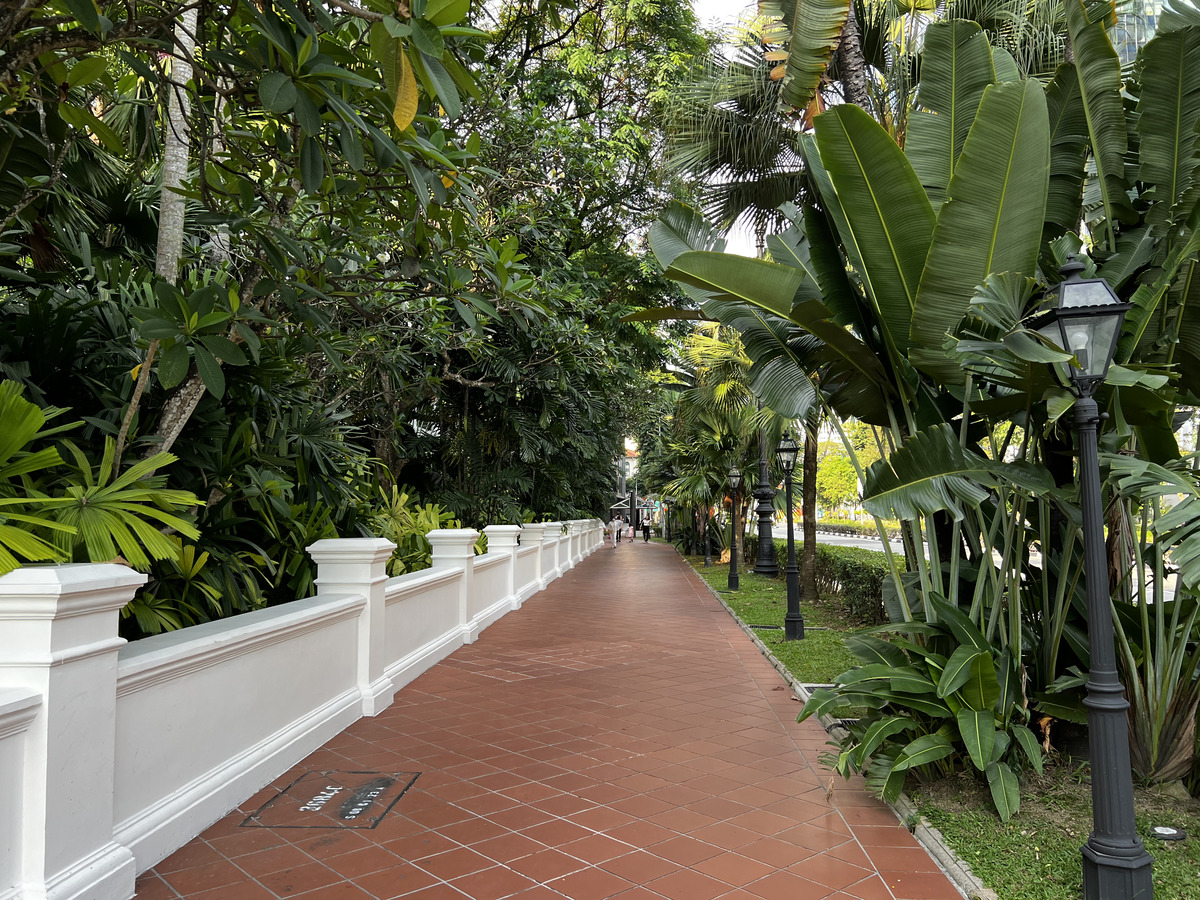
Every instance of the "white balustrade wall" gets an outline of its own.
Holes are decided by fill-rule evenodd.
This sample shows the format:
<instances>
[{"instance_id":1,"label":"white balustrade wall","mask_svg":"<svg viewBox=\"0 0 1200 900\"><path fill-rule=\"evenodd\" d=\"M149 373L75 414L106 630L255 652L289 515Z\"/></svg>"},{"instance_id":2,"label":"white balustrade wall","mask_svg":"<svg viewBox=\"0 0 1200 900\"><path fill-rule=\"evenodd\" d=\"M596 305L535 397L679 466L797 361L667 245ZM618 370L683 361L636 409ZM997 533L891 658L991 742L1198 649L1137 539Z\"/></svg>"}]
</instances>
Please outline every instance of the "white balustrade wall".
<instances>
[{"instance_id":1,"label":"white balustrade wall","mask_svg":"<svg viewBox=\"0 0 1200 900\"><path fill-rule=\"evenodd\" d=\"M358 719L377 714L391 704L395 692L603 545L602 526L598 519L519 526L487 526L488 554L474 555L478 533L469 529L431 531L433 567L389 579L384 568L394 545L381 539L329 539L307 548L318 565L318 596L127 643L117 635L118 613L145 581L145 576L115 564L25 567L0 577L0 900L126 900L134 896L134 879Z\"/></svg>"}]
</instances>

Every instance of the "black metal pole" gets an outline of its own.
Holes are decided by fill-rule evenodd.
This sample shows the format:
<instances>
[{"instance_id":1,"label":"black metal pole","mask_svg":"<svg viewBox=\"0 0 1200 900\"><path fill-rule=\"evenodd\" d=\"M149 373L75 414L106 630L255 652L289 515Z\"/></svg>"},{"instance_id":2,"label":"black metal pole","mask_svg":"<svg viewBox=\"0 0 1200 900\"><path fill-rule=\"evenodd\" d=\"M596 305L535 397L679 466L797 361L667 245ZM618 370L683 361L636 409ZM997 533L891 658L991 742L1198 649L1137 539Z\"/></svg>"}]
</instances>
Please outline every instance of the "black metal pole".
<instances>
[{"instance_id":1,"label":"black metal pole","mask_svg":"<svg viewBox=\"0 0 1200 900\"><path fill-rule=\"evenodd\" d=\"M787 560L785 572L787 609L784 622L785 640L799 640L804 638L804 621L800 609L799 571L796 558L794 536L792 483L792 471L785 472L786 498L787 538Z\"/></svg>"},{"instance_id":2,"label":"black metal pole","mask_svg":"<svg viewBox=\"0 0 1200 900\"><path fill-rule=\"evenodd\" d=\"M754 569L756 574L772 577L777 577L779 573L776 550L773 538L774 499L776 492L768 481L769 473L767 453L766 434L765 428L760 434L759 481L753 492L753 497L759 501L756 510L758 518L758 545L756 563Z\"/></svg>"},{"instance_id":3,"label":"black metal pole","mask_svg":"<svg viewBox=\"0 0 1200 900\"><path fill-rule=\"evenodd\" d=\"M1153 900L1152 859L1136 833L1127 721L1128 704L1118 674L1104 538L1097 443L1098 406L1092 397L1077 398L1074 407L1079 446L1079 475L1084 547L1085 584L1090 652L1090 672L1084 704L1087 708L1093 807L1093 830L1082 850L1085 900Z\"/></svg>"},{"instance_id":4,"label":"black metal pole","mask_svg":"<svg viewBox=\"0 0 1200 900\"><path fill-rule=\"evenodd\" d=\"M740 589L740 580L738 570L738 561L736 524L739 499L739 489L735 488L733 493L730 522L730 564L727 584L728 590L735 591Z\"/></svg>"}]
</instances>

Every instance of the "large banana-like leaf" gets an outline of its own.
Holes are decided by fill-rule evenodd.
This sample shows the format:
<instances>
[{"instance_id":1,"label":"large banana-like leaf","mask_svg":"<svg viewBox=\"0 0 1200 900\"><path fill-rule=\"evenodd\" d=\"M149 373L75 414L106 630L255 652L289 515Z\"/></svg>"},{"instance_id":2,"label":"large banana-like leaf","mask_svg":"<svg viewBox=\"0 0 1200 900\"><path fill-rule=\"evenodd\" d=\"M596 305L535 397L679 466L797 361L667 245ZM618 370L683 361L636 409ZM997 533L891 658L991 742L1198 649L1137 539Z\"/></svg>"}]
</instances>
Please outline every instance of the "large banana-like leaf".
<instances>
[{"instance_id":1,"label":"large banana-like leaf","mask_svg":"<svg viewBox=\"0 0 1200 900\"><path fill-rule=\"evenodd\" d=\"M782 101L796 109L804 109L810 103L819 87L848 16L851 0L759 0L760 14L777 20L768 24L763 35L766 41L785 45L787 57L784 63Z\"/></svg>"},{"instance_id":2,"label":"large banana-like leaf","mask_svg":"<svg viewBox=\"0 0 1200 900\"><path fill-rule=\"evenodd\" d=\"M917 103L924 108L910 113L904 150L913 168L934 204L944 200L951 177L986 87L995 81L991 50L986 36L976 23L962 20L932 23L926 30Z\"/></svg>"},{"instance_id":3,"label":"large banana-like leaf","mask_svg":"<svg viewBox=\"0 0 1200 900\"><path fill-rule=\"evenodd\" d=\"M1185 263L1172 290L1173 304L1179 318L1178 342L1174 360L1179 370L1181 387L1195 395L1200 397L1200 263L1192 260Z\"/></svg>"},{"instance_id":4,"label":"large banana-like leaf","mask_svg":"<svg viewBox=\"0 0 1200 900\"><path fill-rule=\"evenodd\" d=\"M949 186L949 198L940 210L921 281L912 322L911 344L929 351L913 361L936 378L957 383L962 375L960 366L941 351L946 335L958 325L968 308L976 287L992 272L1034 273L1042 234L1049 169L1049 129L1044 91L1035 80L988 85Z\"/></svg>"},{"instance_id":5,"label":"large banana-like leaf","mask_svg":"<svg viewBox=\"0 0 1200 900\"><path fill-rule=\"evenodd\" d=\"M1195 463L1194 455L1163 465L1123 455L1105 454L1101 461L1108 466L1120 493L1144 501L1161 498L1183 496L1174 506L1155 519L1153 526L1156 543L1169 550L1171 562L1179 567L1179 577L1184 586L1194 589L1200 586L1200 488L1193 467Z\"/></svg>"},{"instance_id":6,"label":"large banana-like leaf","mask_svg":"<svg viewBox=\"0 0 1200 900\"><path fill-rule=\"evenodd\" d=\"M976 506L988 497L988 491L983 485L991 485L993 481L989 461L962 448L953 428L947 423L916 434L887 458L876 461L867 472L864 488L864 508L873 515L911 521L936 512L948 511L957 521L964 517L963 506Z\"/></svg>"},{"instance_id":7,"label":"large banana-like leaf","mask_svg":"<svg viewBox=\"0 0 1200 900\"><path fill-rule=\"evenodd\" d=\"M997 464L962 447L954 429L949 423L940 423L916 433L900 448L885 459L878 460L868 471L864 486L864 509L881 517L912 520L941 511L949 512L956 520L963 518L963 505L978 506L988 495L988 489L1003 479L1031 491L1048 490L1053 486L1045 472L1036 466L1011 463Z\"/></svg>"},{"instance_id":8,"label":"large banana-like leaf","mask_svg":"<svg viewBox=\"0 0 1200 900\"><path fill-rule=\"evenodd\" d=\"M1190 27L1156 37L1143 48L1141 58L1143 66L1138 120L1140 168L1138 178L1143 182L1153 184L1154 207L1148 217L1152 224L1170 226L1191 211L1178 209L1179 202L1193 182L1197 166L1197 123L1200 119L1200 28Z\"/></svg>"},{"instance_id":9,"label":"large banana-like leaf","mask_svg":"<svg viewBox=\"0 0 1200 900\"><path fill-rule=\"evenodd\" d=\"M801 270L764 261L727 254L688 252L677 257L666 275L712 295L703 307L706 314L728 324L740 311L729 312L721 307L747 305L757 308L800 327L821 341L823 348L820 357L809 357L802 365L825 368L823 385L840 411L877 424L887 422L885 401L896 394L892 382L875 353L853 334L830 319L830 312L812 293L814 286Z\"/></svg>"},{"instance_id":10,"label":"large banana-like leaf","mask_svg":"<svg viewBox=\"0 0 1200 900\"><path fill-rule=\"evenodd\" d=\"M678 255L693 250L707 250L722 252L727 242L701 212L676 200L668 204L659 217L650 227L648 234L649 245L660 265L665 271Z\"/></svg>"},{"instance_id":11,"label":"large banana-like leaf","mask_svg":"<svg viewBox=\"0 0 1200 900\"><path fill-rule=\"evenodd\" d=\"M839 200L848 233L842 233L843 243L854 248L860 264L858 272L872 301L879 324L896 363L907 355L911 321L921 274L932 238L935 216L930 201L906 157L885 130L863 110L848 103L831 109L815 119L819 155Z\"/></svg>"},{"instance_id":12,"label":"large banana-like leaf","mask_svg":"<svg viewBox=\"0 0 1200 900\"><path fill-rule=\"evenodd\" d=\"M1088 140L1088 130L1077 70L1074 64L1067 63L1059 66L1046 92L1050 129L1050 176L1046 210L1046 221L1056 226L1056 230L1073 232L1078 229L1081 213Z\"/></svg>"},{"instance_id":13,"label":"large banana-like leaf","mask_svg":"<svg viewBox=\"0 0 1200 900\"><path fill-rule=\"evenodd\" d=\"M1174 244L1153 282L1140 284L1130 299L1132 306L1127 315L1113 360L1122 364L1128 362L1141 342L1161 303L1185 263L1192 261L1200 250L1200 231L1194 231L1186 242Z\"/></svg>"},{"instance_id":14,"label":"large banana-like leaf","mask_svg":"<svg viewBox=\"0 0 1200 900\"><path fill-rule=\"evenodd\" d=\"M1078 69L1084 109L1106 217L1110 246L1115 222L1136 223L1137 214L1128 198L1123 156L1127 148L1126 122L1121 94L1122 84L1120 60L1109 39L1106 28L1107 21L1115 17L1111 2L1089 3L1084 0L1064 0L1065 15ZM1093 21L1088 11L1098 8L1105 11L1105 18Z\"/></svg>"}]
</instances>

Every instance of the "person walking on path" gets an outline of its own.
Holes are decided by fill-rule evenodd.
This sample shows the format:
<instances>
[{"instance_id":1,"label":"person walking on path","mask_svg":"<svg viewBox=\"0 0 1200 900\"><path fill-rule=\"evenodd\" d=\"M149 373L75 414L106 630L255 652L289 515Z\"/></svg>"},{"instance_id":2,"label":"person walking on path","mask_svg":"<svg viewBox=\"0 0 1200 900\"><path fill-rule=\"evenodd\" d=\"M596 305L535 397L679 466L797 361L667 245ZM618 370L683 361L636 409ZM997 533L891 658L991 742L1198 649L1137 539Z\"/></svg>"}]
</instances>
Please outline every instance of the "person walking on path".
<instances>
[{"instance_id":1,"label":"person walking on path","mask_svg":"<svg viewBox=\"0 0 1200 900\"><path fill-rule=\"evenodd\" d=\"M643 537L644 543L648 543L650 539L651 527L649 519L643 520L642 527Z\"/></svg>"},{"instance_id":2,"label":"person walking on path","mask_svg":"<svg viewBox=\"0 0 1200 900\"><path fill-rule=\"evenodd\" d=\"M622 533L624 529L624 521L619 515L615 520L615 543L621 543Z\"/></svg>"},{"instance_id":3,"label":"person walking on path","mask_svg":"<svg viewBox=\"0 0 1200 900\"><path fill-rule=\"evenodd\" d=\"M608 531L612 545L614 548L619 541L621 522L619 517L614 516L612 520L610 521Z\"/></svg>"}]
</instances>

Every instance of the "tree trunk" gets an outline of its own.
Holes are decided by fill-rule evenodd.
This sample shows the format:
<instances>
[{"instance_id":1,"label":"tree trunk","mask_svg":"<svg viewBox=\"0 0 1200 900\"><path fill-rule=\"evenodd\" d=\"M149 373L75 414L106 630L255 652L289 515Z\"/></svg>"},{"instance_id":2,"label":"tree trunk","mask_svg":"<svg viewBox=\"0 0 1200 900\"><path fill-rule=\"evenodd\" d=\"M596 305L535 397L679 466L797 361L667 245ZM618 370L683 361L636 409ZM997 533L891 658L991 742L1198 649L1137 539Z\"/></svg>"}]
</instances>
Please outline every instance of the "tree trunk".
<instances>
[{"instance_id":1,"label":"tree trunk","mask_svg":"<svg viewBox=\"0 0 1200 900\"><path fill-rule=\"evenodd\" d=\"M817 517L816 487L817 483L818 453L817 427L819 418L814 414L807 421L805 431L803 466L802 497L803 520L802 525L803 542L800 566L800 595L810 604L818 600L816 568L817 539L816 535Z\"/></svg>"},{"instance_id":2,"label":"tree trunk","mask_svg":"<svg viewBox=\"0 0 1200 900\"><path fill-rule=\"evenodd\" d=\"M848 14L836 51L838 67L843 87L844 100L869 111L869 98L866 87L866 63L863 55L861 37L856 18L854 3L850 2Z\"/></svg>"},{"instance_id":3,"label":"tree trunk","mask_svg":"<svg viewBox=\"0 0 1200 900\"><path fill-rule=\"evenodd\" d=\"M172 59L167 84L168 98L160 196L159 227L155 269L157 275L173 284L177 281L184 233L185 199L178 191L187 176L190 157L190 105L186 86L193 76L192 56L194 52L197 23L197 7L190 7L184 11L175 29L176 54ZM119 473L124 446L148 382L159 343L157 339L150 342L134 390L118 433L113 461L113 478ZM151 447L148 456L166 448Z\"/></svg>"}]
</instances>

